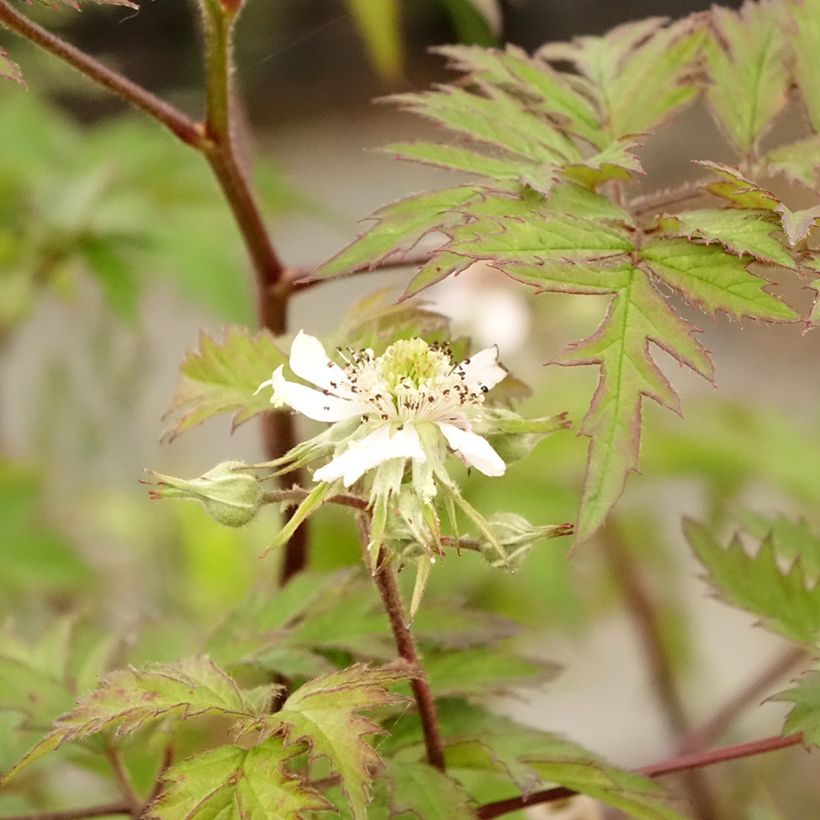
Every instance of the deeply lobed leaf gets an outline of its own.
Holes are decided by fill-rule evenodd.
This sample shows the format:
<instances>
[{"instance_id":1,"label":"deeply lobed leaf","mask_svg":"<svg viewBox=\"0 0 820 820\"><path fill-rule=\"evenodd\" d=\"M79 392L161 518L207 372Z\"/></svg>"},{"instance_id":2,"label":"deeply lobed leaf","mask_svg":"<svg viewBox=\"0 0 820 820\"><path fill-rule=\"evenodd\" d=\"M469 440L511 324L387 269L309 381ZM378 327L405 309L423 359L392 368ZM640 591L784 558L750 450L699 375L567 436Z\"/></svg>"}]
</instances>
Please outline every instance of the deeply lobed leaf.
<instances>
[{"instance_id":1,"label":"deeply lobed leaf","mask_svg":"<svg viewBox=\"0 0 820 820\"><path fill-rule=\"evenodd\" d=\"M155 664L143 670L131 668L114 672L103 678L96 689L80 699L71 711L56 719L49 735L33 747L23 759L8 773L9 778L45 754L69 742L80 740L103 731L113 731L116 736L134 731L149 722L170 717L184 719L207 714L217 714L236 719L250 719L261 711L265 712L274 688L270 687L251 693L242 692L233 680L205 655L167 665Z\"/></svg>"},{"instance_id":2,"label":"deeply lobed leaf","mask_svg":"<svg viewBox=\"0 0 820 820\"><path fill-rule=\"evenodd\" d=\"M255 734L260 741L276 734L282 734L288 744L306 742L312 759L325 757L332 770L340 775L344 790L348 797L353 816L356 820L366 817L373 773L380 763L379 757L366 738L380 730L377 724L361 715L361 711L400 702L401 698L387 690L388 686L406 677L411 670L397 666L377 668L359 664L311 680L291 694L278 712L249 721L242 727L246 735Z\"/></svg>"},{"instance_id":3,"label":"deeply lobed leaf","mask_svg":"<svg viewBox=\"0 0 820 820\"><path fill-rule=\"evenodd\" d=\"M745 157L754 151L760 138L786 103L789 77L785 62L785 39L773 2L746 2L738 12L714 5L711 12L712 31L705 48L711 84L706 93L712 109L723 129L739 153Z\"/></svg>"},{"instance_id":4,"label":"deeply lobed leaf","mask_svg":"<svg viewBox=\"0 0 820 820\"><path fill-rule=\"evenodd\" d=\"M673 112L694 98L699 89L692 77L693 64L698 56L704 37L699 18L692 17L667 26L665 18L652 18L619 26L601 37L580 37L569 43L551 43L540 49L539 55L550 61L570 61L583 75L586 94L596 100L603 126L611 140L651 130Z\"/></svg>"},{"instance_id":5,"label":"deeply lobed leaf","mask_svg":"<svg viewBox=\"0 0 820 820\"><path fill-rule=\"evenodd\" d=\"M331 806L317 792L286 771L285 766L298 750L285 749L281 739L275 738L249 749L225 745L173 765L164 778L165 785L159 799L149 806L145 816L157 820L211 820L218 817L222 820L291 820L302 816L303 812L328 810Z\"/></svg>"}]
</instances>

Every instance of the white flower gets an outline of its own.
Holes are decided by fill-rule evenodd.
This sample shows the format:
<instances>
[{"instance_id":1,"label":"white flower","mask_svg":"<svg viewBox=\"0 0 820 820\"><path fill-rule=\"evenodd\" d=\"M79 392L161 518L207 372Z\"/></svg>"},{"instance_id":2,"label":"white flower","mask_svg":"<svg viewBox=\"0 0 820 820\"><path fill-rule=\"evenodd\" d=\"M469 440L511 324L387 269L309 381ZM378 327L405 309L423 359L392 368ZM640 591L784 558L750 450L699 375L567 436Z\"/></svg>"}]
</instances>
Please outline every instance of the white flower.
<instances>
[{"instance_id":1,"label":"white flower","mask_svg":"<svg viewBox=\"0 0 820 820\"><path fill-rule=\"evenodd\" d=\"M433 457L429 445L429 430L434 429L463 462L489 476L499 476L505 473L505 463L487 440L473 431L473 422L480 419L485 394L508 374L497 362L498 350L492 346L457 364L446 347L416 339L396 341L379 357L372 350L346 351L344 366L330 360L319 340L300 331L292 343L289 363L293 373L316 387L312 387L286 380L281 365L260 388L273 387L272 404L286 405L316 421L339 422L358 417L362 421L357 431L341 444L331 461L314 473L314 480L329 482L341 479L347 488L360 479L365 473L392 459L411 460L415 471ZM419 487L430 488L431 482L422 475L418 480ZM434 488L425 494L435 494Z\"/></svg>"}]
</instances>

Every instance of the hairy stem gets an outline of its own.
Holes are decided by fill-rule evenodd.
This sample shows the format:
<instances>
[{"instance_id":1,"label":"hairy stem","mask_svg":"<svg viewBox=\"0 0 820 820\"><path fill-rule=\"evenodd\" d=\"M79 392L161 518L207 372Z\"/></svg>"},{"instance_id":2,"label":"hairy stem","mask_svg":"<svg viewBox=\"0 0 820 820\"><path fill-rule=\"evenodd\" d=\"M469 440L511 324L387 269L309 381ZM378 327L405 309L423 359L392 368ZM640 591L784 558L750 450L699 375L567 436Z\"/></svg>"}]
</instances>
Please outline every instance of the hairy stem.
<instances>
[{"instance_id":1,"label":"hairy stem","mask_svg":"<svg viewBox=\"0 0 820 820\"><path fill-rule=\"evenodd\" d=\"M792 647L779 655L757 675L715 711L701 726L685 735L677 747L677 754L682 755L696 752L706 747L722 736L748 707L755 705L768 694L773 686L795 668L807 660L807 652L801 647Z\"/></svg>"},{"instance_id":2,"label":"hairy stem","mask_svg":"<svg viewBox=\"0 0 820 820\"><path fill-rule=\"evenodd\" d=\"M174 107L72 45L43 28L18 11L6 0L0 0L0 24L65 62L96 83L112 92L161 123L186 144L203 151L207 145L207 138L201 126Z\"/></svg>"},{"instance_id":3,"label":"hairy stem","mask_svg":"<svg viewBox=\"0 0 820 820\"><path fill-rule=\"evenodd\" d=\"M234 91L232 83L232 35L239 5L229 8L213 0L206 0L203 7L206 48L206 93L207 103L206 132L209 138L209 147L204 153L234 214L253 264L256 283L257 318L259 325L275 335L281 335L287 331L287 309L291 288L282 263L277 255L236 147L234 136ZM276 459L291 449L297 443L293 417L288 412L267 413L262 422L262 436L266 457ZM294 533L286 546L280 577L282 584L303 568L307 560L307 523L303 523ZM301 478L298 471L294 477L299 484Z\"/></svg>"},{"instance_id":4,"label":"hairy stem","mask_svg":"<svg viewBox=\"0 0 820 820\"><path fill-rule=\"evenodd\" d=\"M689 722L670 658L666 649L660 627L660 623L652 597L646 587L615 524L611 521L600 531L606 554L613 575L622 591L627 609L641 640L652 683L672 737L679 738L689 733ZM713 820L717 815L714 801L704 774L698 771L691 771L686 774L684 781L688 797L696 816L704 820Z\"/></svg>"},{"instance_id":5,"label":"hairy stem","mask_svg":"<svg viewBox=\"0 0 820 820\"><path fill-rule=\"evenodd\" d=\"M399 656L419 673L409 681L417 707L423 731L427 759L430 765L443 771L445 767L443 746L433 697L421 667L413 639L405 619L402 605L393 570L385 559L385 554L383 550L378 559L374 580L390 623ZM359 534L364 554L365 565L370 565L366 552L369 539L368 516L362 515L358 518Z\"/></svg>"},{"instance_id":6,"label":"hairy stem","mask_svg":"<svg viewBox=\"0 0 820 820\"><path fill-rule=\"evenodd\" d=\"M774 736L747 743L738 744L704 752L676 756L668 760L636 770L640 774L650 778L658 778L685 771L695 770L725 762L749 757L798 745L803 741L801 732L787 736ZM477 816L485 820L523 809L529 806L563 800L579 793L566 787L556 787L526 795L522 795L486 804L476 810Z\"/></svg>"}]
</instances>

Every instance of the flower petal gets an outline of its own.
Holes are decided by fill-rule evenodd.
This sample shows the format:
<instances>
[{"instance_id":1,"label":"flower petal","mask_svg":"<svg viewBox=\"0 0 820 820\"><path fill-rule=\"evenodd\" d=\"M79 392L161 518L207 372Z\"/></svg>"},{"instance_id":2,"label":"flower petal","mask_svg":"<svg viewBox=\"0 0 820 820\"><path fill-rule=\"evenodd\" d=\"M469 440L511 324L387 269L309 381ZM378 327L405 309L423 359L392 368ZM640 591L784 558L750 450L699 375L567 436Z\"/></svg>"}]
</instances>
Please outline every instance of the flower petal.
<instances>
[{"instance_id":1,"label":"flower petal","mask_svg":"<svg viewBox=\"0 0 820 820\"><path fill-rule=\"evenodd\" d=\"M337 394L341 393L345 395L349 395L349 390L343 390L349 383L343 368L330 360L321 342L315 337L309 335L300 330L294 339L291 346L289 363L291 369L296 375L317 386Z\"/></svg>"},{"instance_id":2,"label":"flower petal","mask_svg":"<svg viewBox=\"0 0 820 820\"><path fill-rule=\"evenodd\" d=\"M468 466L474 467L485 475L494 477L504 475L506 468L505 463L485 438L474 433L462 430L455 426L444 422L438 422L438 426L451 448L461 456Z\"/></svg>"},{"instance_id":3,"label":"flower petal","mask_svg":"<svg viewBox=\"0 0 820 820\"><path fill-rule=\"evenodd\" d=\"M272 403L281 402L311 419L319 421L334 422L360 415L364 409L360 403L330 395L306 386L285 379L282 365L274 372L270 381L273 391Z\"/></svg>"},{"instance_id":4,"label":"flower petal","mask_svg":"<svg viewBox=\"0 0 820 820\"><path fill-rule=\"evenodd\" d=\"M403 429L391 432L389 425L381 425L360 441L354 442L343 452L314 473L314 480L328 482L342 478L345 487L350 487L368 471L393 458L409 458L423 462L426 458L417 433L412 425L405 425Z\"/></svg>"},{"instance_id":5,"label":"flower petal","mask_svg":"<svg viewBox=\"0 0 820 820\"><path fill-rule=\"evenodd\" d=\"M498 357L498 346L492 346L482 350L460 363L457 369L464 373L465 382L470 390L474 392L482 392L482 388L490 389L500 382L507 375L507 371L497 363Z\"/></svg>"}]
</instances>

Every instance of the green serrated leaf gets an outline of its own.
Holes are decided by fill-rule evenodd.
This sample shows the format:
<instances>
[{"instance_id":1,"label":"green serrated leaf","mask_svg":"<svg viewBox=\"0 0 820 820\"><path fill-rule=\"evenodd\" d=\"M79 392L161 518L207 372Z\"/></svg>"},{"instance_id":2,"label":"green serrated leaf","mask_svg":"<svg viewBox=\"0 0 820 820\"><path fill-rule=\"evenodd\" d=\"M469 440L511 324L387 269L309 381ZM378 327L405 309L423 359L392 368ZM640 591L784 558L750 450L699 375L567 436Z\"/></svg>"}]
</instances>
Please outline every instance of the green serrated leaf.
<instances>
[{"instance_id":1,"label":"green serrated leaf","mask_svg":"<svg viewBox=\"0 0 820 820\"><path fill-rule=\"evenodd\" d=\"M699 89L692 79L692 68L701 48L704 36L696 18L685 19L664 28L666 18L650 18L620 26L601 37L581 37L570 43L547 44L538 54L551 61L571 61L578 69L603 115L603 128L612 140L651 130L672 113L695 97Z\"/></svg>"},{"instance_id":2,"label":"green serrated leaf","mask_svg":"<svg viewBox=\"0 0 820 820\"><path fill-rule=\"evenodd\" d=\"M490 156L456 145L417 142L415 143L397 143L386 146L384 150L401 158L447 169L503 181L519 181L528 175L536 173L539 167L537 164L523 160Z\"/></svg>"},{"instance_id":3,"label":"green serrated leaf","mask_svg":"<svg viewBox=\"0 0 820 820\"><path fill-rule=\"evenodd\" d=\"M401 75L403 58L402 42L400 28L400 6L398 0L345 0L348 9L365 43L371 62L380 75L388 80L394 81Z\"/></svg>"},{"instance_id":4,"label":"green serrated leaf","mask_svg":"<svg viewBox=\"0 0 820 820\"><path fill-rule=\"evenodd\" d=\"M795 686L773 696L770 700L793 703L794 705L787 716L784 725L784 734L795 732L802 732L805 745L820 746L820 671L816 668L800 678Z\"/></svg>"},{"instance_id":5,"label":"green serrated leaf","mask_svg":"<svg viewBox=\"0 0 820 820\"><path fill-rule=\"evenodd\" d=\"M760 138L786 103L789 78L785 62L785 42L778 18L771 3L754 3L746 2L738 12L718 6L712 8L711 15L713 31L704 45L711 83L707 91L707 97L721 126L740 154L745 156L753 152Z\"/></svg>"},{"instance_id":6,"label":"green serrated leaf","mask_svg":"<svg viewBox=\"0 0 820 820\"><path fill-rule=\"evenodd\" d=\"M384 776L389 784L391 809L395 815L404 815L411 813L420 820L473 820L476 816L471 807L470 797L455 779L426 764L407 761L386 760Z\"/></svg>"},{"instance_id":7,"label":"green serrated leaf","mask_svg":"<svg viewBox=\"0 0 820 820\"><path fill-rule=\"evenodd\" d=\"M255 395L257 389L262 382L270 378L272 371L287 360L269 331L253 333L246 328L227 326L221 341L216 341L204 333L200 335L198 351L189 353L180 368L180 377L169 409L165 415L171 419L164 435L169 441L216 414L236 411L232 421L233 429L258 414L270 410L270 395L264 391Z\"/></svg>"},{"instance_id":8,"label":"green serrated leaf","mask_svg":"<svg viewBox=\"0 0 820 820\"><path fill-rule=\"evenodd\" d=\"M784 145L770 151L765 158L766 165L770 173L782 173L787 177L813 189L818 188L818 168L820 168L820 135L815 134L805 139ZM817 112L820 117L820 105Z\"/></svg>"},{"instance_id":9,"label":"green serrated leaf","mask_svg":"<svg viewBox=\"0 0 820 820\"><path fill-rule=\"evenodd\" d=\"M400 299L402 301L416 296L427 288L441 281L452 274L458 274L473 264L473 260L455 254L443 252L436 252L428 262L423 265L410 281Z\"/></svg>"},{"instance_id":10,"label":"green serrated leaf","mask_svg":"<svg viewBox=\"0 0 820 820\"><path fill-rule=\"evenodd\" d=\"M738 320L744 317L774 321L792 321L799 317L792 308L765 290L768 282L748 271L746 262L714 245L702 245L683 239L661 239L649 240L639 251L640 257L648 266L652 273L677 290L687 299L713 314L719 310Z\"/></svg>"},{"instance_id":11,"label":"green serrated leaf","mask_svg":"<svg viewBox=\"0 0 820 820\"><path fill-rule=\"evenodd\" d=\"M307 811L323 811L332 808L324 798L286 770L285 765L299 750L285 749L281 740L276 737L250 749L226 745L185 760L171 767L164 777L165 786L159 799L149 806L145 817L157 820L273 820L293 820Z\"/></svg>"},{"instance_id":12,"label":"green serrated leaf","mask_svg":"<svg viewBox=\"0 0 820 820\"><path fill-rule=\"evenodd\" d=\"M784 5L790 18L786 31L786 37L794 58L793 71L815 132L820 132L820 78L817 71L817 56L820 51L820 2L816 0L790 0Z\"/></svg>"},{"instance_id":13,"label":"green serrated leaf","mask_svg":"<svg viewBox=\"0 0 820 820\"><path fill-rule=\"evenodd\" d=\"M452 239L443 250L476 259L491 260L503 271L505 262L538 264L547 260L563 261L567 260L582 261L622 255L632 249L632 244L624 232L592 220L555 213L545 213L542 219L521 220L516 214L508 215L501 210L507 204L499 200L497 212L487 210L496 205L492 200L485 200L481 205L470 210L473 220L450 231Z\"/></svg>"},{"instance_id":14,"label":"green serrated leaf","mask_svg":"<svg viewBox=\"0 0 820 820\"><path fill-rule=\"evenodd\" d=\"M418 94L413 93L397 95L392 100L404 108L432 120L469 139L483 143L538 165L558 165L580 158L580 151L571 140L546 120L530 112L513 97L501 89L489 87L485 89L487 96L481 96L453 86L444 86L435 91Z\"/></svg>"},{"instance_id":15,"label":"green serrated leaf","mask_svg":"<svg viewBox=\"0 0 820 820\"><path fill-rule=\"evenodd\" d=\"M330 278L347 274L357 269L375 265L394 252L406 250L416 244L422 236L447 222L447 214L478 196L479 190L472 187L459 187L415 195L381 209L373 215L379 221L365 233L314 271L314 278Z\"/></svg>"},{"instance_id":16,"label":"green serrated leaf","mask_svg":"<svg viewBox=\"0 0 820 820\"><path fill-rule=\"evenodd\" d=\"M628 181L635 173L643 173L643 169L637 157L632 150L638 144L631 138L625 138L611 143L601 151L582 161L566 165L563 170L563 174L569 179L574 181L589 189L593 190L605 182L614 181Z\"/></svg>"},{"instance_id":17,"label":"green serrated leaf","mask_svg":"<svg viewBox=\"0 0 820 820\"><path fill-rule=\"evenodd\" d=\"M448 46L438 47L433 50L449 58L449 66L463 72L472 74L479 81L518 93L525 98L532 98L537 110L555 118L558 123L599 148L604 147L599 120L591 103L557 72L541 59L529 57L523 50L512 45L507 45L504 51L465 46Z\"/></svg>"},{"instance_id":18,"label":"green serrated leaf","mask_svg":"<svg viewBox=\"0 0 820 820\"><path fill-rule=\"evenodd\" d=\"M781 243L773 235L780 227L769 210L733 209L702 209L661 216L659 222L664 231L691 238L697 238L712 242L718 242L728 249L738 254L748 254L756 259L794 269L796 265Z\"/></svg>"},{"instance_id":19,"label":"green serrated leaf","mask_svg":"<svg viewBox=\"0 0 820 820\"><path fill-rule=\"evenodd\" d=\"M368 736L380 731L376 723L358 714L363 710L394 704L402 699L385 688L406 677L409 670L397 667L374 668L360 664L309 681L290 695L278 712L247 722L243 727L245 734L257 734L260 740L281 733L288 744L306 742L311 758L323 757L327 759L332 770L340 775L344 790L348 797L353 816L357 820L366 818L373 773L380 763L379 757L367 741Z\"/></svg>"},{"instance_id":20,"label":"green serrated leaf","mask_svg":"<svg viewBox=\"0 0 820 820\"><path fill-rule=\"evenodd\" d=\"M676 315L651 284L642 270L626 268L622 272L626 278L610 305L606 318L594 335L572 347L560 364L598 364L601 368L601 378L589 410L581 426L581 433L591 438L584 488L576 533L579 540L587 540L604 520L609 510L621 494L628 474L637 469L641 426L641 404L645 396L678 413L680 400L649 354L649 342L654 343L709 380L713 378L713 367L707 353L693 335L693 328Z\"/></svg>"},{"instance_id":21,"label":"green serrated leaf","mask_svg":"<svg viewBox=\"0 0 820 820\"><path fill-rule=\"evenodd\" d=\"M251 701L228 675L205 656L194 658L167 665L155 664L141 670L132 668L114 672L103 678L96 689L78 700L73 709L55 720L51 733L31 749L27 754L6 776L11 777L47 753L69 742L80 740L103 731L112 731L118 736L134 731L149 722L164 718L175 717L183 720L205 714L217 714L248 720L266 706L259 700ZM266 693L268 701L273 688Z\"/></svg>"},{"instance_id":22,"label":"green serrated leaf","mask_svg":"<svg viewBox=\"0 0 820 820\"><path fill-rule=\"evenodd\" d=\"M820 585L815 578L808 578L801 561L797 559L785 570L779 566L772 539L768 537L761 542L756 554L750 556L737 534L724 549L704 526L692 521L685 521L684 531L688 541L708 573L708 579L727 603L745 609L762 618L767 626L798 642L809 643L816 641L820 632Z\"/></svg>"}]
</instances>

